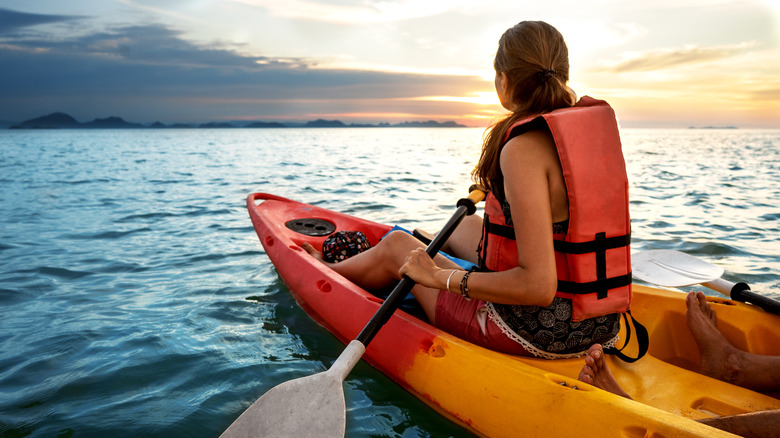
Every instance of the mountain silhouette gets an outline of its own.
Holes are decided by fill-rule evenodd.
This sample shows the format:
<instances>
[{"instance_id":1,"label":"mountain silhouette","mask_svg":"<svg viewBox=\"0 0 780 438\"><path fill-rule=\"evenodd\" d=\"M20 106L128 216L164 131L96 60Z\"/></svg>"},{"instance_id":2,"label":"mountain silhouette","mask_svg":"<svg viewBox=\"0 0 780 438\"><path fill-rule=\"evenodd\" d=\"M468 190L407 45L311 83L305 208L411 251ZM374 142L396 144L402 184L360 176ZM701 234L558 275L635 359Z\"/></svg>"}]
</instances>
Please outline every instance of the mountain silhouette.
<instances>
[{"instance_id":1,"label":"mountain silhouette","mask_svg":"<svg viewBox=\"0 0 780 438\"><path fill-rule=\"evenodd\" d=\"M158 121L150 125L128 122L120 117L113 116L96 119L90 122L80 123L70 115L60 112L56 112L48 115L31 119L9 127L12 129L137 129L141 128L150 129L175 128L297 128L301 127L310 128L383 127L465 127L453 121L439 122L431 120L424 122L415 121L392 124L385 122L377 124L346 124L339 120L329 120L319 119L301 124L285 124L277 122L253 122L234 124L226 122L214 122L202 123L198 125L177 123L172 125L166 125Z\"/></svg>"},{"instance_id":2,"label":"mountain silhouette","mask_svg":"<svg viewBox=\"0 0 780 438\"><path fill-rule=\"evenodd\" d=\"M25 121L17 125L12 126L11 129L51 129L74 128L78 128L81 124L69 115L61 112L56 112L54 113Z\"/></svg>"}]
</instances>

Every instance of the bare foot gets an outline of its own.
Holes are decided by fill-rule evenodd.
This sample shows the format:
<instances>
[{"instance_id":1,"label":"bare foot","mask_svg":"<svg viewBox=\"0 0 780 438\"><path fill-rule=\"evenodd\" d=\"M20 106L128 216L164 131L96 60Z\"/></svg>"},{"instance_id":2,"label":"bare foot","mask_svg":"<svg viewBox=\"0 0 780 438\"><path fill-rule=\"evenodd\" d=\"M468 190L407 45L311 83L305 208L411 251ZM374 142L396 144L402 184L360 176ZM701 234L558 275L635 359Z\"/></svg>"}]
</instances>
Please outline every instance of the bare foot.
<instances>
[{"instance_id":1,"label":"bare foot","mask_svg":"<svg viewBox=\"0 0 780 438\"><path fill-rule=\"evenodd\" d=\"M717 328L717 315L706 300L704 294L699 291L691 291L686 298L686 322L699 348L701 355L701 373L714 378L732 383L738 383L739 373L739 351L729 343Z\"/></svg>"},{"instance_id":2,"label":"bare foot","mask_svg":"<svg viewBox=\"0 0 780 438\"><path fill-rule=\"evenodd\" d=\"M324 260L323 256L321 252L316 250L310 243L306 242L304 242L301 246L305 251L311 255L316 259L322 262L327 264Z\"/></svg>"},{"instance_id":3,"label":"bare foot","mask_svg":"<svg viewBox=\"0 0 780 438\"><path fill-rule=\"evenodd\" d=\"M617 395L630 399L631 398L620 386L612 374L604 358L603 347L599 344L594 344L589 349L585 358L585 363L577 379Z\"/></svg>"}]
</instances>

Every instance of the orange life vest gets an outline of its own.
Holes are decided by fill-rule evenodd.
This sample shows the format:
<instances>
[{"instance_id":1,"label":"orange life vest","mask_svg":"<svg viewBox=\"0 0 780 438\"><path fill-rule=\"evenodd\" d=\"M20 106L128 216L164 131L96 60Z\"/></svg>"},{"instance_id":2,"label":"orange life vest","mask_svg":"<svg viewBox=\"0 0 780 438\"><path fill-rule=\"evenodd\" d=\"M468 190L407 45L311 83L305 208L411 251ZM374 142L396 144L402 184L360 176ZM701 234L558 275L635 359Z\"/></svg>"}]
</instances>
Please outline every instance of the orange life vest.
<instances>
[{"instance_id":1,"label":"orange life vest","mask_svg":"<svg viewBox=\"0 0 780 438\"><path fill-rule=\"evenodd\" d=\"M509 130L504 144L514 137L534 129L547 129L551 132L560 161L567 190L569 209L568 230L564 233L554 235L555 256L559 287L555 296L571 299L573 303L572 321L576 321L608 314L625 312L629 309L631 297L630 228L628 196L628 182L615 115L611 107L605 102L585 96L573 107L556 110L531 120L520 121ZM518 266L517 247L513 226L506 223L502 203L492 191L486 199L483 235L480 245L480 268L495 271L506 270Z\"/></svg>"}]
</instances>

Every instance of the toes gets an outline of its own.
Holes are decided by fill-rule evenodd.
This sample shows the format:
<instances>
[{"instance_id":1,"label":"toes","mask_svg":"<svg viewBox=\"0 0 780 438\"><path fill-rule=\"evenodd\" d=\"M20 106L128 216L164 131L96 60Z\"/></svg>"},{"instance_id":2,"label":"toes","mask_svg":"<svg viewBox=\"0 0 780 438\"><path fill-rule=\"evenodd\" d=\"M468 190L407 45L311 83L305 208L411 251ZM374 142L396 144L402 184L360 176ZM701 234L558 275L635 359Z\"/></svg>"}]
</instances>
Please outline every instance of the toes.
<instances>
[{"instance_id":1,"label":"toes","mask_svg":"<svg viewBox=\"0 0 780 438\"><path fill-rule=\"evenodd\" d=\"M589 349L587 353L586 359L586 363L595 369L601 368L601 364L603 361L603 347L599 344L593 344Z\"/></svg>"},{"instance_id":2,"label":"toes","mask_svg":"<svg viewBox=\"0 0 780 438\"><path fill-rule=\"evenodd\" d=\"M705 314L709 314L710 308L709 304L707 303L705 295L700 291L696 292L696 299L697 299L700 310Z\"/></svg>"},{"instance_id":3,"label":"toes","mask_svg":"<svg viewBox=\"0 0 780 438\"><path fill-rule=\"evenodd\" d=\"M586 374L580 374L580 375L578 378L579 381L582 382L592 385L594 385L594 381L592 377Z\"/></svg>"},{"instance_id":4,"label":"toes","mask_svg":"<svg viewBox=\"0 0 780 438\"><path fill-rule=\"evenodd\" d=\"M712 308L710 304L706 299L706 297L702 291L698 291L696 292L691 292L691 294L695 294L696 303L703 316L704 316L717 326L717 317L716 313Z\"/></svg>"},{"instance_id":5,"label":"toes","mask_svg":"<svg viewBox=\"0 0 780 438\"><path fill-rule=\"evenodd\" d=\"M687 307L689 311L693 306L697 299L695 291L691 291L686 297L686 307Z\"/></svg>"},{"instance_id":6,"label":"toes","mask_svg":"<svg viewBox=\"0 0 780 438\"><path fill-rule=\"evenodd\" d=\"M578 378L581 381L589 384L593 384L594 382L594 378L595 374L593 370L590 366L586 365L585 365L580 372Z\"/></svg>"}]
</instances>

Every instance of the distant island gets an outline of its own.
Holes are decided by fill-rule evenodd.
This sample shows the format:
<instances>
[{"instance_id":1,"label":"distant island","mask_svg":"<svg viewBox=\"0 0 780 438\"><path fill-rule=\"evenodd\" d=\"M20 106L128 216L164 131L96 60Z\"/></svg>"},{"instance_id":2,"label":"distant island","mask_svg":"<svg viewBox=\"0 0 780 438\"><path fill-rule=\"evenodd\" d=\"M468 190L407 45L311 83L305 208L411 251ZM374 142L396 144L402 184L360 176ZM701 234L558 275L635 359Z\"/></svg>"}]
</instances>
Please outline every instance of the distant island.
<instances>
[{"instance_id":1,"label":"distant island","mask_svg":"<svg viewBox=\"0 0 780 438\"><path fill-rule=\"evenodd\" d=\"M414 121L392 124L385 122L377 124L347 124L338 120L327 120L321 119L297 124L293 123L265 122L260 121L248 122L212 122L196 124L185 124L179 123L167 125L160 122L156 122L149 125L128 122L120 117L113 116L82 123L71 116L61 112L57 112L25 121L18 124L11 125L8 129L180 129L184 128L195 129L256 128L345 128L370 127L466 127L453 121L439 122L431 120L422 122Z\"/></svg>"},{"instance_id":2,"label":"distant island","mask_svg":"<svg viewBox=\"0 0 780 438\"><path fill-rule=\"evenodd\" d=\"M724 126L720 127L716 126L705 126L699 127L693 126L689 126L688 130L689 129L735 129L739 129L738 127L734 126Z\"/></svg>"}]
</instances>

